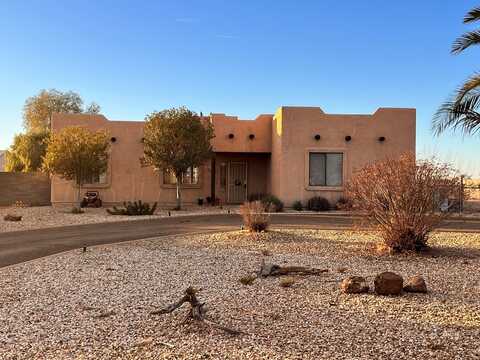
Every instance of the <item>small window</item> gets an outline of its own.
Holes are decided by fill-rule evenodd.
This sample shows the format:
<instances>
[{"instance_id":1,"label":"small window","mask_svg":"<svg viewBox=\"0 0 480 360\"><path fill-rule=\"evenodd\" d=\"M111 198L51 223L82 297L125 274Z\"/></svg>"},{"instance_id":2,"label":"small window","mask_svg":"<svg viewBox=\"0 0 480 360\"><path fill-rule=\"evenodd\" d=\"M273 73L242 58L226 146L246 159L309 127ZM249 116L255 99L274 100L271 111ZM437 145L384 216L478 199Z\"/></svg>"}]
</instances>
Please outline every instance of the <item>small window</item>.
<instances>
[{"instance_id":1,"label":"small window","mask_svg":"<svg viewBox=\"0 0 480 360\"><path fill-rule=\"evenodd\" d=\"M309 186L342 186L343 180L343 153L309 153Z\"/></svg>"},{"instance_id":2,"label":"small window","mask_svg":"<svg viewBox=\"0 0 480 360\"><path fill-rule=\"evenodd\" d=\"M107 180L108 180L107 176L107 172L104 172L103 174L91 176L90 178L86 179L85 183L89 185L103 185L107 184Z\"/></svg>"},{"instance_id":3,"label":"small window","mask_svg":"<svg viewBox=\"0 0 480 360\"><path fill-rule=\"evenodd\" d=\"M183 176L182 184L191 185L195 185L199 184L199 168L197 167L190 167L187 171ZM166 169L163 173L163 183L169 185L173 185L177 183L177 180L173 172Z\"/></svg>"}]
</instances>

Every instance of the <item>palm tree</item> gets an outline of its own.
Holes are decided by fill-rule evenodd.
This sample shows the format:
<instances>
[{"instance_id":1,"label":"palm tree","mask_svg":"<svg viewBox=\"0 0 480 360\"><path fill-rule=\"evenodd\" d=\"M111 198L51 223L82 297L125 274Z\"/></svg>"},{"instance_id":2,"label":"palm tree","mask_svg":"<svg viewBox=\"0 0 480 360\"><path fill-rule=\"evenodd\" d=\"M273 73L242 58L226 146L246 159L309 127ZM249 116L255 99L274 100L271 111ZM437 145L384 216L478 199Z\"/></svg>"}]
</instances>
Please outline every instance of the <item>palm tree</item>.
<instances>
[{"instance_id":1,"label":"palm tree","mask_svg":"<svg viewBox=\"0 0 480 360\"><path fill-rule=\"evenodd\" d=\"M456 130L460 130L465 134L474 134L480 130L480 73L475 73L469 78L459 87L451 98L440 106L433 118L432 127L435 134L439 135L448 129ZM456 55L459 54L470 47L476 45L480 45L480 30L474 30L466 33L459 37L453 44L451 52ZM466 14L463 21L466 24L480 21L480 7L476 7Z\"/></svg>"}]
</instances>

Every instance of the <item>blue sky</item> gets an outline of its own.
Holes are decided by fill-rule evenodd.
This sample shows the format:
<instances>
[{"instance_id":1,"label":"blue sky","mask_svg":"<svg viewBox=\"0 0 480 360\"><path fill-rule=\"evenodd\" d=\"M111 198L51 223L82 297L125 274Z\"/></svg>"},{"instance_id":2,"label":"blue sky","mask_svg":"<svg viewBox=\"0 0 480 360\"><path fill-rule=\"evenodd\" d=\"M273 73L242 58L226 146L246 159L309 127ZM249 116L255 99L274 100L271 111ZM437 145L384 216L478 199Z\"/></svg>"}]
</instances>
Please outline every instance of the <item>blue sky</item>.
<instances>
[{"instance_id":1,"label":"blue sky","mask_svg":"<svg viewBox=\"0 0 480 360\"><path fill-rule=\"evenodd\" d=\"M0 149L8 147L14 134L22 130L22 107L26 98L45 88L77 91L88 102L94 100L101 105L103 114L112 119L140 120L149 112L183 104L202 113L221 112L250 119L261 113L272 113L280 105L320 106L327 113L372 113L379 107L417 107L417 151L452 161L466 173L480 177L480 137L463 138L461 134L448 134L435 139L430 132L431 117L439 104L469 75L478 69L475 59L480 55L480 49L471 49L458 57L449 54L452 40L473 26L464 26L461 21L466 11L480 3L473 1L406 0L399 2L380 0L358 1L314 0L292 1L273 0L213 1L148 1L100 0L68 1L38 0L22 1L0 0Z\"/></svg>"}]
</instances>

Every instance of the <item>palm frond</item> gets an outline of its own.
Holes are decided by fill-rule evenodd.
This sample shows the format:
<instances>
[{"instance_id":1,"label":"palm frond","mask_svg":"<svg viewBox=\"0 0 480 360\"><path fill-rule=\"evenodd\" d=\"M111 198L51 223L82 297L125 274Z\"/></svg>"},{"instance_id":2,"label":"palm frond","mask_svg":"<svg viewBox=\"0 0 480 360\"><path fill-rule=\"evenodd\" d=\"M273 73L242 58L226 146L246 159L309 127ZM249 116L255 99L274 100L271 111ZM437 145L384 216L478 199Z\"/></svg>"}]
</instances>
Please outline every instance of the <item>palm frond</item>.
<instances>
[{"instance_id":1,"label":"palm frond","mask_svg":"<svg viewBox=\"0 0 480 360\"><path fill-rule=\"evenodd\" d=\"M454 54L458 54L460 53L471 46L480 44L480 30L474 30L476 31L471 31L464 34L455 40L455 41L452 46L451 52Z\"/></svg>"},{"instance_id":2,"label":"palm frond","mask_svg":"<svg viewBox=\"0 0 480 360\"><path fill-rule=\"evenodd\" d=\"M470 77L458 90L456 95L455 102L461 102L466 95L473 90L477 90L480 86L480 73L476 73Z\"/></svg>"},{"instance_id":3,"label":"palm frond","mask_svg":"<svg viewBox=\"0 0 480 360\"><path fill-rule=\"evenodd\" d=\"M480 7L476 7L468 12L464 18L464 23L469 23L473 22L478 21L480 20Z\"/></svg>"},{"instance_id":4,"label":"palm frond","mask_svg":"<svg viewBox=\"0 0 480 360\"><path fill-rule=\"evenodd\" d=\"M432 129L435 135L440 135L448 129L455 131L459 130L465 134L473 135L478 131L480 131L480 113L477 111L480 106L480 92L476 92L473 94L470 93L465 95L461 101L449 100L442 104L434 116L432 123Z\"/></svg>"}]
</instances>

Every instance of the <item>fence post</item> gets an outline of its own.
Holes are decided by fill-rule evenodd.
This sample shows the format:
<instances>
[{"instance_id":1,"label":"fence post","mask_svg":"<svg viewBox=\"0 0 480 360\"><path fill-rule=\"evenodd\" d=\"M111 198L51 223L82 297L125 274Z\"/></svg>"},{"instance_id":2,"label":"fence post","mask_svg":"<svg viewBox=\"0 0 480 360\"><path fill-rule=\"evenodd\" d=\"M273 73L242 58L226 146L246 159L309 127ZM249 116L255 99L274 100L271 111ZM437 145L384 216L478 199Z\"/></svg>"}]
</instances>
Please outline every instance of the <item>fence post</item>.
<instances>
[{"instance_id":1,"label":"fence post","mask_svg":"<svg viewBox=\"0 0 480 360\"><path fill-rule=\"evenodd\" d=\"M464 175L461 175L460 192L461 190L460 197L460 213L463 213L464 209L464 196L465 192L464 185Z\"/></svg>"}]
</instances>

